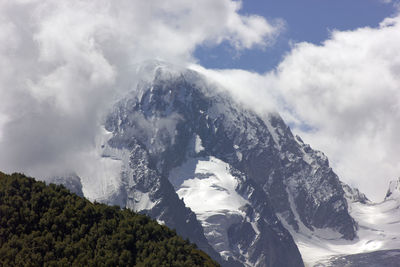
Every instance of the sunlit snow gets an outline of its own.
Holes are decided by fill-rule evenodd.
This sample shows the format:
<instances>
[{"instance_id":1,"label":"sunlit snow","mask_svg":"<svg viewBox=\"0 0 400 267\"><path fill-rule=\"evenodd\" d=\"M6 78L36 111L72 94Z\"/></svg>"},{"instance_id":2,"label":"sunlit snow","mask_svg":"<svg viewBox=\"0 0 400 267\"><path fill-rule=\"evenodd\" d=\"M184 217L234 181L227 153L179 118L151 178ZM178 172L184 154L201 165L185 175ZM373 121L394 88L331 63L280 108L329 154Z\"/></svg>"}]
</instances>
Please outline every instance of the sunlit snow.
<instances>
[{"instance_id":1,"label":"sunlit snow","mask_svg":"<svg viewBox=\"0 0 400 267\"><path fill-rule=\"evenodd\" d=\"M172 170L170 174L169 179L180 198L183 198L185 204L195 212L204 229L205 235L208 241L213 245L214 249L218 252L225 258L232 256L228 245L228 239L227 230L229 226L242 220L244 215L240 208L249 202L239 195L235 190L238 184L237 178L231 175L229 165L221 160L211 156L212 157L194 158L188 160L181 166Z\"/></svg>"},{"instance_id":2,"label":"sunlit snow","mask_svg":"<svg viewBox=\"0 0 400 267\"><path fill-rule=\"evenodd\" d=\"M213 211L215 212L223 210L238 211L240 207L248 203L248 201L241 197L235 190L238 183L237 179L230 174L228 164L214 157L195 159L189 160L180 167L171 171L169 179L177 190L179 197L184 199L185 204L191 208L196 213L201 213Z\"/></svg>"},{"instance_id":3,"label":"sunlit snow","mask_svg":"<svg viewBox=\"0 0 400 267\"><path fill-rule=\"evenodd\" d=\"M369 252L380 250L396 249L400 249L400 204L398 200L390 199L378 204L364 204L357 202L353 203L349 203L351 216L357 221L359 228L357 232L358 238L352 241L348 241L337 237L334 233L330 237L329 233L321 234L321 230L311 233L307 233L300 231L298 233L291 231L297 245L301 253L306 266L312 266L322 260L338 255L344 255Z\"/></svg>"}]
</instances>

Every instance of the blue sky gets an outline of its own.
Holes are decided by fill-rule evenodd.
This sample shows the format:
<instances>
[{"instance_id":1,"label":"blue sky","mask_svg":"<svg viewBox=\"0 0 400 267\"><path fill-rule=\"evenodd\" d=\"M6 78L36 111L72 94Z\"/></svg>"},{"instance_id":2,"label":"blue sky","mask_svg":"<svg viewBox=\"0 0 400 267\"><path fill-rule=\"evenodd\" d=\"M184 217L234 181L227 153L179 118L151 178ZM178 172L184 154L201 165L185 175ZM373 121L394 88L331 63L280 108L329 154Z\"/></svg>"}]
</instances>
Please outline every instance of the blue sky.
<instances>
[{"instance_id":1,"label":"blue sky","mask_svg":"<svg viewBox=\"0 0 400 267\"><path fill-rule=\"evenodd\" d=\"M301 1L289 0L270 0L256 1L252 0L250 1L243 1L242 9L238 13L245 14L256 14L263 17L271 21L278 19L283 19L286 25L286 29L278 37L275 43L270 47L263 49L256 49L244 50L239 53L232 48L228 42L224 42L220 46L214 47L204 45L197 48L195 54L200 64L207 68L215 68L219 69L232 68L237 68L255 71L261 73L271 70L278 65L285 53L289 52L291 47L290 43L307 42L318 44L328 39L332 30L353 30L362 27L377 27L380 22L385 18L394 14L395 10L392 4L377 0L336 0L332 1L324 0L305 0Z\"/></svg>"}]
</instances>

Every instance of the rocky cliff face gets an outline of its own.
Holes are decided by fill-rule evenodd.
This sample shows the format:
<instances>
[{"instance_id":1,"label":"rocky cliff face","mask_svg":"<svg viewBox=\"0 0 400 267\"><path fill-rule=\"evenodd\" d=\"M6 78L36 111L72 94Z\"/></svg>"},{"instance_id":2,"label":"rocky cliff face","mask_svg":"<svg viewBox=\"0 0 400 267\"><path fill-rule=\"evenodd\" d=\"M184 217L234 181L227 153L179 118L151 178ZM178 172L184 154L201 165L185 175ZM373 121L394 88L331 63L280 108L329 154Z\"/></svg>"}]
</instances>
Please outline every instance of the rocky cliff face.
<instances>
[{"instance_id":1,"label":"rocky cliff face","mask_svg":"<svg viewBox=\"0 0 400 267\"><path fill-rule=\"evenodd\" d=\"M367 198L365 194L361 193L357 188L350 187L350 186L342 182L341 183L342 187L345 193L345 198L351 203L360 202L358 203L367 204L372 202Z\"/></svg>"},{"instance_id":2,"label":"rocky cliff face","mask_svg":"<svg viewBox=\"0 0 400 267\"><path fill-rule=\"evenodd\" d=\"M229 94L219 89L204 77L194 71L174 68L164 64L153 63L142 68L148 78L143 80L133 91L118 102L107 118L104 128L112 135L103 145L103 156L121 162L121 175L119 191L114 193L106 202L117 204L146 213L173 228L180 234L196 243L212 256L235 264L251 266L303 266L301 256L291 236L283 224L295 231L322 229L331 229L346 239L353 239L356 235L356 224L349 214L344 190L338 178L329 166L328 159L320 152L313 150L298 137L294 136L277 113L262 117L236 103Z\"/></svg>"}]
</instances>

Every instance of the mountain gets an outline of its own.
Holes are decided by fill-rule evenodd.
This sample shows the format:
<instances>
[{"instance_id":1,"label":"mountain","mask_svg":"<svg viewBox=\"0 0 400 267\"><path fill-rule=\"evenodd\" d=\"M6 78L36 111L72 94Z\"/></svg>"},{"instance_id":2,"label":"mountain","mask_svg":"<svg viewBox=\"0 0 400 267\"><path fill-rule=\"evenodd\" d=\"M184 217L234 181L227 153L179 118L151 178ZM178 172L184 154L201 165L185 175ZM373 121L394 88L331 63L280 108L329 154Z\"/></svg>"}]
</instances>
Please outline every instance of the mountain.
<instances>
[{"instance_id":1,"label":"mountain","mask_svg":"<svg viewBox=\"0 0 400 267\"><path fill-rule=\"evenodd\" d=\"M150 81L144 81L133 91L116 104L106 121L105 129L113 135L104 145L104 155L111 158L119 158L124 163L122 180L125 185L121 187L121 193L127 196L123 205L136 210L140 210L174 228L183 236L187 237L210 255L221 255L224 260L243 264L265 266L302 266L301 257L290 235L277 218L266 195L255 182L249 179L229 161L235 155L232 140L226 136L228 129L224 129L226 122L233 129L234 122L225 117L233 110L242 111L228 96L209 88L203 77L193 71L172 69L165 66L157 66L151 71L155 74ZM197 181L194 177L175 176L186 169L185 175L195 175L196 166L202 162L205 166L197 185L203 189L203 198L190 194L183 196L180 192L181 185L178 180ZM212 207L203 205L210 197L214 198ZM206 209L206 214L196 208L196 203ZM253 120L255 115L243 110L251 115ZM293 255L288 258L283 255ZM146 67L146 74L150 70Z\"/></svg>"},{"instance_id":2,"label":"mountain","mask_svg":"<svg viewBox=\"0 0 400 267\"><path fill-rule=\"evenodd\" d=\"M93 200L130 209L147 215L176 230L178 234L190 240L223 266L334 266L344 264L348 266L363 266L365 262L380 264L390 267L397 261L400 244L400 180L392 181L383 203L373 203L359 190L341 182L329 165L328 159L322 152L314 150L298 136L294 135L276 111L262 116L234 100L227 89L193 70L175 66L162 62L150 61L130 69L133 79L130 92L120 97L106 117L102 133L96 142L97 161L90 164L90 171L66 176L52 177L52 181L63 184L72 190Z\"/></svg>"},{"instance_id":3,"label":"mountain","mask_svg":"<svg viewBox=\"0 0 400 267\"><path fill-rule=\"evenodd\" d=\"M211 258L188 242L177 236L175 232L151 219L147 216L136 214L126 209L122 210L118 207L110 207L103 204L93 204L83 198L71 193L63 187L52 184L47 186L43 182L39 182L20 174L6 175L0 172L0 266L150 266L219 266Z\"/></svg>"},{"instance_id":4,"label":"mountain","mask_svg":"<svg viewBox=\"0 0 400 267\"><path fill-rule=\"evenodd\" d=\"M400 201L400 178L396 179L398 180L393 180L390 182L388 190L385 197L385 201L393 200L396 201Z\"/></svg>"},{"instance_id":5,"label":"mountain","mask_svg":"<svg viewBox=\"0 0 400 267\"><path fill-rule=\"evenodd\" d=\"M345 240L356 239L357 224L350 215L345 191L337 176L331 169L327 158L322 152L316 151L302 141L300 137L294 136L277 112L262 116L237 103L227 91L197 72L158 62L150 62L138 67L135 75L144 78L114 105L105 122L104 135L99 145L102 160L115 171L100 181L83 179L83 191L89 198L110 204L114 204L147 214L177 231L181 235L195 243L203 250L224 265L267 266L303 266L302 258L290 233L302 233L307 232L322 235L328 231Z\"/></svg>"},{"instance_id":6,"label":"mountain","mask_svg":"<svg viewBox=\"0 0 400 267\"><path fill-rule=\"evenodd\" d=\"M347 266L351 267L368 266L378 266L397 267L400 260L400 197L398 184L399 180L395 180L390 183L385 200L379 203L373 203L366 198L363 194L347 185L343 184L346 192L350 215L354 218L358 225L357 237L353 240L346 240L328 232L324 235L317 235L314 233L299 233L291 232L307 266L317 266L321 267L336 266Z\"/></svg>"}]
</instances>

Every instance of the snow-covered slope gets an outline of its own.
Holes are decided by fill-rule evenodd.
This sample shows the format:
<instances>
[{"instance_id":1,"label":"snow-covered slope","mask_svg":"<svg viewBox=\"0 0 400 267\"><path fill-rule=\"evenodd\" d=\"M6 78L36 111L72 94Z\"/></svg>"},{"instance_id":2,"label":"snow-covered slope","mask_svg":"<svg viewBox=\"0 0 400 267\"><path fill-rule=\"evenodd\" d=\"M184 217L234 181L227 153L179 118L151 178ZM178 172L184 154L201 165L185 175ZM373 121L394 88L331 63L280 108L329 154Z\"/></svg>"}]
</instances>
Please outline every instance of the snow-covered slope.
<instances>
[{"instance_id":1,"label":"snow-covered slope","mask_svg":"<svg viewBox=\"0 0 400 267\"><path fill-rule=\"evenodd\" d=\"M332 233L323 233L323 235L316 233L298 233L292 232L293 235L303 257L306 266L338 266L331 264L345 262L347 266L362 266L361 262L367 262L368 257L374 258L375 266L381 266L393 267L398 265L383 265L383 258L390 257L391 262L397 257L396 264L400 263L400 252L392 251L400 249L400 197L395 197L398 193L399 188L396 189L396 181L392 181L389 187L390 196L380 203L372 203L363 197L359 198L360 193L357 189L352 189L353 195L348 194L348 198L351 215L358 224L357 238L351 241L345 240ZM378 255L382 257L381 265L377 259ZM391 253L385 253L386 250L392 250ZM355 255L353 258L348 255ZM343 257L342 261L338 260ZM345 187L350 188L346 184ZM382 253L374 253L380 251ZM357 256L354 254L361 254Z\"/></svg>"},{"instance_id":2,"label":"snow-covered slope","mask_svg":"<svg viewBox=\"0 0 400 267\"><path fill-rule=\"evenodd\" d=\"M180 166L171 170L169 180L173 185L179 197L183 199L186 205L194 211L202 225L207 239L217 252L221 254L226 259L236 256L229 247L229 237L227 229L234 224L240 223L246 215L243 209L249 202L237 193L236 189L240 181L230 173L230 165L216 158L212 157L196 158L190 159ZM253 220L252 224L255 231L259 231Z\"/></svg>"},{"instance_id":3,"label":"snow-covered slope","mask_svg":"<svg viewBox=\"0 0 400 267\"><path fill-rule=\"evenodd\" d=\"M399 267L400 249L394 249L392 250L382 250L370 252L353 254L345 255L334 256L326 260L322 260L315 265L317 267L336 267L340 266L353 267L362 267L366 266L371 267Z\"/></svg>"},{"instance_id":4,"label":"snow-covered slope","mask_svg":"<svg viewBox=\"0 0 400 267\"><path fill-rule=\"evenodd\" d=\"M216 158L210 157L195 159L187 161L181 166L170 171L169 180L174 186L180 198L184 198L186 204L197 214L211 214L214 210L217 214L219 211L238 212L240 208L249 202L241 196L236 191L239 181L230 172L230 165ZM193 166L196 169L192 170Z\"/></svg>"}]
</instances>

